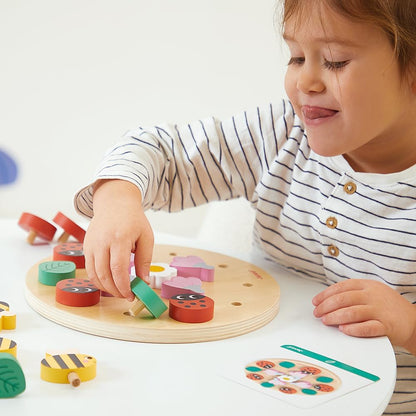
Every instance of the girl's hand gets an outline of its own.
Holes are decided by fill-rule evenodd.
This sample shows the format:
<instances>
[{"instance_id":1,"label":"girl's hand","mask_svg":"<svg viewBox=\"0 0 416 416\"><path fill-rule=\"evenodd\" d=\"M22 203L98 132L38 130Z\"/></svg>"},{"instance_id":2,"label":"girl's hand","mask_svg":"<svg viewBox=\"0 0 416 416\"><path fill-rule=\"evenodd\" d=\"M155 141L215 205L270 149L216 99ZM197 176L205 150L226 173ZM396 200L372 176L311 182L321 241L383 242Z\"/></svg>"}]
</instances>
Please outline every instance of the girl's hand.
<instances>
[{"instance_id":1,"label":"girl's hand","mask_svg":"<svg viewBox=\"0 0 416 416\"><path fill-rule=\"evenodd\" d=\"M394 290L382 282L360 279L351 279L332 285L314 297L312 302L315 306L314 315L322 320L325 325L336 325L345 334L358 337L388 336L392 344L406 348L412 354L416 355L416 307Z\"/></svg>"},{"instance_id":2,"label":"girl's hand","mask_svg":"<svg viewBox=\"0 0 416 416\"><path fill-rule=\"evenodd\" d=\"M144 280L148 280L149 270L152 257L154 240L152 229L141 207L141 194L137 187L129 182L118 180L107 180L98 182L95 188L93 200L94 204L94 215L88 228L84 242L84 252L88 277L99 289L107 292L117 297L123 297L134 301L134 295L131 291L129 270L131 253L135 253L135 264L136 274Z\"/></svg>"}]
</instances>

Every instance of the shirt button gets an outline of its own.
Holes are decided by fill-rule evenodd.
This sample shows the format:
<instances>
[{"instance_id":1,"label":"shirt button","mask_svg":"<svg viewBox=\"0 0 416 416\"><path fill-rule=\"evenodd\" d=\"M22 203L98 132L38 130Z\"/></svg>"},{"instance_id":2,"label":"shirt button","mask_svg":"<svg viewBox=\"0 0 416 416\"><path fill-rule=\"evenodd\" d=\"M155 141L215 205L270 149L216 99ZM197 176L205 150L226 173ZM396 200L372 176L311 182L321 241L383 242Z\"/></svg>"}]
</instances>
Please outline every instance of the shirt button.
<instances>
[{"instance_id":1,"label":"shirt button","mask_svg":"<svg viewBox=\"0 0 416 416\"><path fill-rule=\"evenodd\" d=\"M344 186L343 188L346 193L348 194L352 194L356 192L357 187L355 183L353 182L347 182Z\"/></svg>"},{"instance_id":2,"label":"shirt button","mask_svg":"<svg viewBox=\"0 0 416 416\"><path fill-rule=\"evenodd\" d=\"M339 249L335 246L333 245L329 245L327 249L329 254L332 256L337 257L339 254Z\"/></svg>"},{"instance_id":3,"label":"shirt button","mask_svg":"<svg viewBox=\"0 0 416 416\"><path fill-rule=\"evenodd\" d=\"M326 221L326 225L330 228L333 229L337 227L337 219L334 217L328 217Z\"/></svg>"}]
</instances>

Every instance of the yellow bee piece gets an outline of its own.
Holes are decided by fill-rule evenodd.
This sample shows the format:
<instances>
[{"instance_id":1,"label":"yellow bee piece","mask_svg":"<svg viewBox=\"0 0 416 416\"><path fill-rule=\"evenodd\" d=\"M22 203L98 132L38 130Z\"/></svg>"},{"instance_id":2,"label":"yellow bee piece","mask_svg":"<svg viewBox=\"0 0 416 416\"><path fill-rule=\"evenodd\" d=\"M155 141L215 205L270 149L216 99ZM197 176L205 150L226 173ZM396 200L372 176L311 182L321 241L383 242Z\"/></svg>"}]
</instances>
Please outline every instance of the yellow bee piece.
<instances>
[{"instance_id":1,"label":"yellow bee piece","mask_svg":"<svg viewBox=\"0 0 416 416\"><path fill-rule=\"evenodd\" d=\"M0 301L0 330L3 329L8 329L6 330L15 329L16 327L16 314L10 311L9 304L3 301Z\"/></svg>"},{"instance_id":2,"label":"yellow bee piece","mask_svg":"<svg viewBox=\"0 0 416 416\"><path fill-rule=\"evenodd\" d=\"M76 353L71 353L69 354L64 354L54 355L46 354L46 356L41 362L41 379L49 382L66 384L70 384L76 387L80 385L81 381L87 381L96 377L96 359L93 357L88 355Z\"/></svg>"},{"instance_id":3,"label":"yellow bee piece","mask_svg":"<svg viewBox=\"0 0 416 416\"><path fill-rule=\"evenodd\" d=\"M16 342L10 339L0 337L0 352L3 353L7 353L12 354L15 358L17 355L17 346Z\"/></svg>"}]
</instances>

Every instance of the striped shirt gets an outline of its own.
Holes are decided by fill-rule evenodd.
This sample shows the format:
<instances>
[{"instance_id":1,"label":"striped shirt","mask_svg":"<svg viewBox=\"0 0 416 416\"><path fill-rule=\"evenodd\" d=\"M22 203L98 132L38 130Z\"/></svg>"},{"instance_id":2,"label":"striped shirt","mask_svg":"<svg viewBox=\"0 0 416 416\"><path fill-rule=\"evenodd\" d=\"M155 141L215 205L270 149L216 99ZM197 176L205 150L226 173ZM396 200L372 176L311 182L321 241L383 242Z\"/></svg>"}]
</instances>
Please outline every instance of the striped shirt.
<instances>
[{"instance_id":1,"label":"striped shirt","mask_svg":"<svg viewBox=\"0 0 416 416\"><path fill-rule=\"evenodd\" d=\"M222 121L212 118L181 125L162 125L130 131L106 155L98 169L95 179L118 178L132 182L141 189L144 209L176 211L214 201L243 197L250 201L255 210L254 241L269 257L291 270L328 285L350 278L361 278L381 281L393 288L412 303L416 303L416 203L416 165L402 172L390 174L356 173L342 156L322 157L311 150L302 124L289 101L283 100L277 104L256 108ZM385 414L416 414L416 357L402 351L396 355L398 362L398 379L395 393ZM92 217L92 184L77 192L75 199L76 210L84 215Z\"/></svg>"}]
</instances>

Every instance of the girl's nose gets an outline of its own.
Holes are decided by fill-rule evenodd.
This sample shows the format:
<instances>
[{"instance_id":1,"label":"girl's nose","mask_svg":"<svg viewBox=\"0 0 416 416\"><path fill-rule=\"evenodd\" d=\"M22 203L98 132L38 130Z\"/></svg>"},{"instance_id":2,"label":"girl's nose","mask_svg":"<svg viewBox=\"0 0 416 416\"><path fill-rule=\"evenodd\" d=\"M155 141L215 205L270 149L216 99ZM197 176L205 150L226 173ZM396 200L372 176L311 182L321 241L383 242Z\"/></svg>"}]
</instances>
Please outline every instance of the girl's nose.
<instances>
[{"instance_id":1,"label":"girl's nose","mask_svg":"<svg viewBox=\"0 0 416 416\"><path fill-rule=\"evenodd\" d=\"M319 68L315 68L309 65L304 64L298 74L297 85L298 90L306 94L317 93L322 93L325 89L325 85L323 81L321 76L321 72Z\"/></svg>"}]
</instances>

